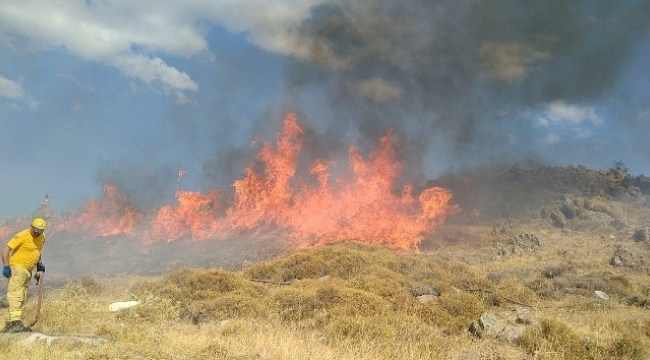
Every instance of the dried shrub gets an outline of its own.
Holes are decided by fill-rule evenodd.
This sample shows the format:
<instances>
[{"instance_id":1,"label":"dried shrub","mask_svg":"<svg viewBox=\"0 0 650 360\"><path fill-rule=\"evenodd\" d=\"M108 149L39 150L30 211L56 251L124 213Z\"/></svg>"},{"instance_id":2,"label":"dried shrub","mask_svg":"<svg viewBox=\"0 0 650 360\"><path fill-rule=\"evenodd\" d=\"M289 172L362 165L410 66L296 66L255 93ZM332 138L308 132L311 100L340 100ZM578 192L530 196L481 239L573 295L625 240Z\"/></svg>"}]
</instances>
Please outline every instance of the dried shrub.
<instances>
[{"instance_id":1,"label":"dried shrub","mask_svg":"<svg viewBox=\"0 0 650 360\"><path fill-rule=\"evenodd\" d=\"M397 256L396 257L394 253L394 258L384 257L383 261L386 267L395 272L407 276L411 276L415 273L420 272L423 268L427 268L432 260L420 254L416 255L405 255Z\"/></svg>"},{"instance_id":2,"label":"dried shrub","mask_svg":"<svg viewBox=\"0 0 650 360\"><path fill-rule=\"evenodd\" d=\"M346 243L323 246L294 253L286 257L266 262L256 264L244 270L244 277L251 279L261 279L279 282L286 282L287 280L317 278L327 275L343 279L350 279L364 272L368 267L376 266L400 269L397 252L378 246L348 242Z\"/></svg>"},{"instance_id":3,"label":"dried shrub","mask_svg":"<svg viewBox=\"0 0 650 360\"><path fill-rule=\"evenodd\" d=\"M250 279L263 280L267 280L271 281L274 279L276 272L276 266L274 262L258 262L247 268L243 270L243 277ZM275 281L280 281L276 279Z\"/></svg>"},{"instance_id":4,"label":"dried shrub","mask_svg":"<svg viewBox=\"0 0 650 360\"><path fill-rule=\"evenodd\" d=\"M646 349L641 341L637 338L633 336L626 336L617 339L611 343L608 347L598 351L598 355L605 359L619 359L640 360L645 359Z\"/></svg>"},{"instance_id":5,"label":"dried shrub","mask_svg":"<svg viewBox=\"0 0 650 360\"><path fill-rule=\"evenodd\" d=\"M468 293L460 292L454 292L445 294L434 301L429 301L425 303L417 303L412 311L426 324L433 326L442 330L446 333L460 334L466 332L467 328L471 322L485 311L484 305L480 299L475 296Z\"/></svg>"},{"instance_id":6,"label":"dried shrub","mask_svg":"<svg viewBox=\"0 0 650 360\"><path fill-rule=\"evenodd\" d=\"M582 341L578 335L567 325L559 320L547 318L541 320L538 324L527 327L520 339L521 345L528 353L535 354L539 352L553 352L560 355L560 358L568 360L582 360L587 358L587 354Z\"/></svg>"},{"instance_id":7,"label":"dried shrub","mask_svg":"<svg viewBox=\"0 0 650 360\"><path fill-rule=\"evenodd\" d=\"M418 327L415 318L406 314L394 311L390 301L392 292L387 286L376 291L385 294L386 298L370 290L377 280L369 274L366 276L360 276L349 282L342 280L328 281L314 280L305 280L288 287L277 288L270 296L274 310L282 321L292 323L297 326L303 328L315 329L323 333L329 339L333 341L349 341L361 339L393 339L408 319L411 326ZM368 280L367 289L359 289L351 286L361 285L363 279ZM392 273L394 277L400 278L399 274ZM384 272L391 271L384 269L380 270Z\"/></svg>"},{"instance_id":8,"label":"dried shrub","mask_svg":"<svg viewBox=\"0 0 650 360\"><path fill-rule=\"evenodd\" d=\"M510 280L509 281L505 281L498 285L496 292L498 294L520 302L526 303L530 303L537 300L537 294L531 289L520 284L520 283Z\"/></svg>"},{"instance_id":9,"label":"dried shrub","mask_svg":"<svg viewBox=\"0 0 650 360\"><path fill-rule=\"evenodd\" d=\"M614 274L607 272L596 272L578 276L574 274L569 274L557 277L552 279L553 285L556 289L562 289L566 292L587 296L591 296L596 290L605 292L611 296L614 295L624 297L633 294L633 290L628 279L623 276Z\"/></svg>"},{"instance_id":10,"label":"dried shrub","mask_svg":"<svg viewBox=\"0 0 650 360\"><path fill-rule=\"evenodd\" d=\"M234 317L247 317L264 316L268 310L259 299L265 291L262 287L252 283L233 273L218 269L207 270L203 269L179 269L170 273L159 281L141 282L132 286L131 290L137 298L143 300L141 305L131 309L121 316L153 320L163 318L170 319L179 318L196 323Z\"/></svg>"},{"instance_id":11,"label":"dried shrub","mask_svg":"<svg viewBox=\"0 0 650 360\"><path fill-rule=\"evenodd\" d=\"M246 334L248 330L246 324L241 320L236 321L229 321L225 322L220 326L219 330L219 334L223 336L234 336Z\"/></svg>"},{"instance_id":12,"label":"dried shrub","mask_svg":"<svg viewBox=\"0 0 650 360\"><path fill-rule=\"evenodd\" d=\"M296 322L304 320L312 317L318 307L313 290L309 289L303 289L291 287L285 287L277 290L271 297L272 306L283 321Z\"/></svg>"},{"instance_id":13,"label":"dried shrub","mask_svg":"<svg viewBox=\"0 0 650 360\"><path fill-rule=\"evenodd\" d=\"M623 337L618 337L609 341L601 341L599 344L589 339L582 342L585 350L585 359L603 360L607 359L628 360L641 360L645 359L646 348L640 340L637 334L632 333Z\"/></svg>"},{"instance_id":14,"label":"dried shrub","mask_svg":"<svg viewBox=\"0 0 650 360\"><path fill-rule=\"evenodd\" d=\"M42 313L38 325L40 327L48 327L54 332L67 332L82 324L87 324L86 320L90 314L95 314L98 312L105 312L105 304L86 287L84 287L80 281L72 281L65 283L56 302L45 299L45 305L41 308Z\"/></svg>"},{"instance_id":15,"label":"dried shrub","mask_svg":"<svg viewBox=\"0 0 650 360\"><path fill-rule=\"evenodd\" d=\"M504 272L498 271L500 272L490 272L486 275L486 279L495 284L497 284L503 281L503 280L507 278L507 276Z\"/></svg>"},{"instance_id":16,"label":"dried shrub","mask_svg":"<svg viewBox=\"0 0 650 360\"><path fill-rule=\"evenodd\" d=\"M456 262L449 262L440 264L444 272L438 278L441 282L442 287L446 281L448 287L455 287L461 289L491 289L493 285L492 282L476 272L476 270L465 264Z\"/></svg>"},{"instance_id":17,"label":"dried shrub","mask_svg":"<svg viewBox=\"0 0 650 360\"><path fill-rule=\"evenodd\" d=\"M525 285L528 288L532 290L539 295L542 292L550 291L554 291L555 289L553 282L549 279L540 277L527 282Z\"/></svg>"},{"instance_id":18,"label":"dried shrub","mask_svg":"<svg viewBox=\"0 0 650 360\"><path fill-rule=\"evenodd\" d=\"M80 285L87 290L89 294L94 295L98 295L102 293L104 289L104 287L100 284L95 281L92 277L84 277L80 279Z\"/></svg>"},{"instance_id":19,"label":"dried shrub","mask_svg":"<svg viewBox=\"0 0 650 360\"><path fill-rule=\"evenodd\" d=\"M180 306L178 302L167 298L158 297L150 299L141 303L137 306L122 310L116 313L116 319L126 322L151 323L161 321L174 320L178 318Z\"/></svg>"},{"instance_id":20,"label":"dried shrub","mask_svg":"<svg viewBox=\"0 0 650 360\"><path fill-rule=\"evenodd\" d=\"M366 291L348 288L340 289L339 296L341 300L328 310L335 316L366 316L381 315L390 312L391 306L387 301L378 295Z\"/></svg>"},{"instance_id":21,"label":"dried shrub","mask_svg":"<svg viewBox=\"0 0 650 360\"><path fill-rule=\"evenodd\" d=\"M397 331L393 325L384 317L343 316L338 316L326 325L323 330L326 335L335 341L340 341L344 340L349 341L370 340L378 342L384 342L389 341L395 338Z\"/></svg>"},{"instance_id":22,"label":"dried shrub","mask_svg":"<svg viewBox=\"0 0 650 360\"><path fill-rule=\"evenodd\" d=\"M188 299L199 300L216 298L218 295L234 291L238 291L248 293L252 296L257 296L263 293L263 288L252 283L231 272L218 269L214 270L192 269L181 269L170 273L158 282L149 283L148 290L157 295L163 295L172 299L180 301L185 301Z\"/></svg>"},{"instance_id":23,"label":"dried shrub","mask_svg":"<svg viewBox=\"0 0 650 360\"><path fill-rule=\"evenodd\" d=\"M439 328L443 329L456 328L453 317L444 309L440 305L437 301L430 301L422 304L418 303L413 310L416 315L423 323Z\"/></svg>"},{"instance_id":24,"label":"dried shrub","mask_svg":"<svg viewBox=\"0 0 650 360\"><path fill-rule=\"evenodd\" d=\"M408 291L408 280L402 275L385 268L372 267L367 269L366 273L358 276L348 281L348 286L357 289L373 293L391 302L395 308L400 308L409 302L412 298Z\"/></svg>"},{"instance_id":25,"label":"dried shrub","mask_svg":"<svg viewBox=\"0 0 650 360\"><path fill-rule=\"evenodd\" d=\"M409 294L413 297L417 297L425 295L440 296L440 290L433 285L429 283L409 283Z\"/></svg>"},{"instance_id":26,"label":"dried shrub","mask_svg":"<svg viewBox=\"0 0 650 360\"><path fill-rule=\"evenodd\" d=\"M451 328L462 330L466 329L469 323L481 315L485 311L485 307L482 301L476 296L472 294L464 292L452 292L445 294L438 299L439 306L447 312L454 320Z\"/></svg>"},{"instance_id":27,"label":"dried shrub","mask_svg":"<svg viewBox=\"0 0 650 360\"><path fill-rule=\"evenodd\" d=\"M193 358L198 360L207 359L232 359L231 354L232 352L227 345L217 342L210 344L193 355Z\"/></svg>"},{"instance_id":28,"label":"dried shrub","mask_svg":"<svg viewBox=\"0 0 650 360\"><path fill-rule=\"evenodd\" d=\"M340 292L340 288L329 284L325 284L325 285L316 289L315 294L316 301L321 304L331 304L340 301L340 297L339 292Z\"/></svg>"},{"instance_id":29,"label":"dried shrub","mask_svg":"<svg viewBox=\"0 0 650 360\"><path fill-rule=\"evenodd\" d=\"M283 260L278 268L278 273L277 277L283 282L296 279L316 278L325 275L325 265L318 257L310 253L296 253Z\"/></svg>"},{"instance_id":30,"label":"dried shrub","mask_svg":"<svg viewBox=\"0 0 650 360\"><path fill-rule=\"evenodd\" d=\"M268 308L262 300L256 297L251 297L249 293L233 292L223 294L213 299L208 299L201 301L193 301L187 306L182 307L179 311L179 317L184 320L188 320L195 324L209 321L246 318L265 318L268 314Z\"/></svg>"},{"instance_id":31,"label":"dried shrub","mask_svg":"<svg viewBox=\"0 0 650 360\"><path fill-rule=\"evenodd\" d=\"M327 274L344 279L349 279L361 273L364 268L371 265L367 258L363 256L363 254L357 251L343 251L345 249L331 248L329 252L322 251L321 255L325 264Z\"/></svg>"},{"instance_id":32,"label":"dried shrub","mask_svg":"<svg viewBox=\"0 0 650 360\"><path fill-rule=\"evenodd\" d=\"M585 208L592 211L606 214L615 219L619 219L621 216L618 211L614 208L610 202L606 200L599 197L589 198L585 203Z\"/></svg>"},{"instance_id":33,"label":"dried shrub","mask_svg":"<svg viewBox=\"0 0 650 360\"><path fill-rule=\"evenodd\" d=\"M405 341L409 343L420 342L428 342L433 340L440 336L440 331L438 328L422 322L420 318L414 314L403 314L395 318L387 318L386 320L393 324L396 330L397 330L395 340L398 341Z\"/></svg>"},{"instance_id":34,"label":"dried shrub","mask_svg":"<svg viewBox=\"0 0 650 360\"><path fill-rule=\"evenodd\" d=\"M552 279L562 275L572 270L570 266L565 264L560 264L562 265L549 266L545 267L541 272L542 276L549 279Z\"/></svg>"}]
</instances>

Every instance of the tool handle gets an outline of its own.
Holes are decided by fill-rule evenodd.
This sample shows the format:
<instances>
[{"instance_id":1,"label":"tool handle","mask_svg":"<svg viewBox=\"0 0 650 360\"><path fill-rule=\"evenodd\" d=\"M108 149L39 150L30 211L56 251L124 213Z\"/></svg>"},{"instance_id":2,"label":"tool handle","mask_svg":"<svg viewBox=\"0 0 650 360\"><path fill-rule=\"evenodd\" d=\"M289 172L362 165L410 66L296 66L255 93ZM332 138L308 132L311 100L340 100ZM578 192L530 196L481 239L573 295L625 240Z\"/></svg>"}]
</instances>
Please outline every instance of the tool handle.
<instances>
[{"instance_id":1,"label":"tool handle","mask_svg":"<svg viewBox=\"0 0 650 360\"><path fill-rule=\"evenodd\" d=\"M36 324L39 320L42 306L44 290L44 280L45 274L43 271L40 275L38 285L38 294L39 292L35 319L30 323L28 327L30 327L30 328Z\"/></svg>"}]
</instances>

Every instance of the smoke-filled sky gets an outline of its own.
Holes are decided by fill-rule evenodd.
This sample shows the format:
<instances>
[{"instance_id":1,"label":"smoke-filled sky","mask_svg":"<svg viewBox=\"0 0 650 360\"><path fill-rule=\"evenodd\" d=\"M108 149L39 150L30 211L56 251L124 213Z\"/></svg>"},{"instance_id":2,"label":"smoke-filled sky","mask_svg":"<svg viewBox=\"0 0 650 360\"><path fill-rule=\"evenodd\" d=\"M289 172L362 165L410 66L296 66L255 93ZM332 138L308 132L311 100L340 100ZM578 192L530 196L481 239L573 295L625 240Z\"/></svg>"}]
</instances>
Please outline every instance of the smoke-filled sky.
<instances>
[{"instance_id":1,"label":"smoke-filled sky","mask_svg":"<svg viewBox=\"0 0 650 360\"><path fill-rule=\"evenodd\" d=\"M255 155L260 143L272 141L287 111L296 112L305 130L303 156L345 161L348 146L355 144L364 152L378 145L380 137L392 129L404 165L405 180L422 183L444 172L468 169L480 164L515 164L580 165L605 170L622 160L633 174L650 174L650 18L650 1L539 0L519 1L495 0L139 0L20 0L0 3L0 217L29 216L48 192L54 212L75 211L92 198L100 197L104 183L113 182L141 207L172 203L180 169L189 175L180 179L180 188L195 191L229 187Z\"/></svg>"}]
</instances>

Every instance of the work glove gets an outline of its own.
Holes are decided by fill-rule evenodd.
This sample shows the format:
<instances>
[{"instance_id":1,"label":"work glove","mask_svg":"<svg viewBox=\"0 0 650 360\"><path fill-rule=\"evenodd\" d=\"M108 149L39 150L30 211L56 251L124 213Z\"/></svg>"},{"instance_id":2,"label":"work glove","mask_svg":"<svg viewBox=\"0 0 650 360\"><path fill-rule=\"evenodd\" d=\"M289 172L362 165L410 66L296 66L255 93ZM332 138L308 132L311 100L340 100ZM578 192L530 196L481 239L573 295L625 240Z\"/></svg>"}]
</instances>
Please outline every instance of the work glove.
<instances>
[{"instance_id":1,"label":"work glove","mask_svg":"<svg viewBox=\"0 0 650 360\"><path fill-rule=\"evenodd\" d=\"M37 264L37 268L36 266L37 271L34 276L34 280L35 279L37 284L39 283L42 275L45 271L45 267L41 260Z\"/></svg>"},{"instance_id":2,"label":"work glove","mask_svg":"<svg viewBox=\"0 0 650 360\"><path fill-rule=\"evenodd\" d=\"M4 277L9 278L11 275L11 270L10 266L4 266L3 268L3 272L2 272Z\"/></svg>"}]
</instances>

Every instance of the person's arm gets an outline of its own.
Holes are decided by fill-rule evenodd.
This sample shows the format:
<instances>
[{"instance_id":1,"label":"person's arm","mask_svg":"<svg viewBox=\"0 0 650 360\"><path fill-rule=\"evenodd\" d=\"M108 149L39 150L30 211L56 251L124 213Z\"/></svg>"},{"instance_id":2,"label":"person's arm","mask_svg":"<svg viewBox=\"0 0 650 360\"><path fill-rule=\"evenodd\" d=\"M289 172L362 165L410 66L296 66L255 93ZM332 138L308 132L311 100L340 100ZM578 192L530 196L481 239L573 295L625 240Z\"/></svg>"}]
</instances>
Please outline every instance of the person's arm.
<instances>
[{"instance_id":1,"label":"person's arm","mask_svg":"<svg viewBox=\"0 0 650 360\"><path fill-rule=\"evenodd\" d=\"M2 258L3 266L2 273L4 277L9 278L11 277L11 269L9 265L9 256L11 249L8 244L3 248L2 253Z\"/></svg>"},{"instance_id":2,"label":"person's arm","mask_svg":"<svg viewBox=\"0 0 650 360\"><path fill-rule=\"evenodd\" d=\"M9 265L9 257L11 249L7 244L3 249L2 252L2 260L3 266L5 266Z\"/></svg>"}]
</instances>

